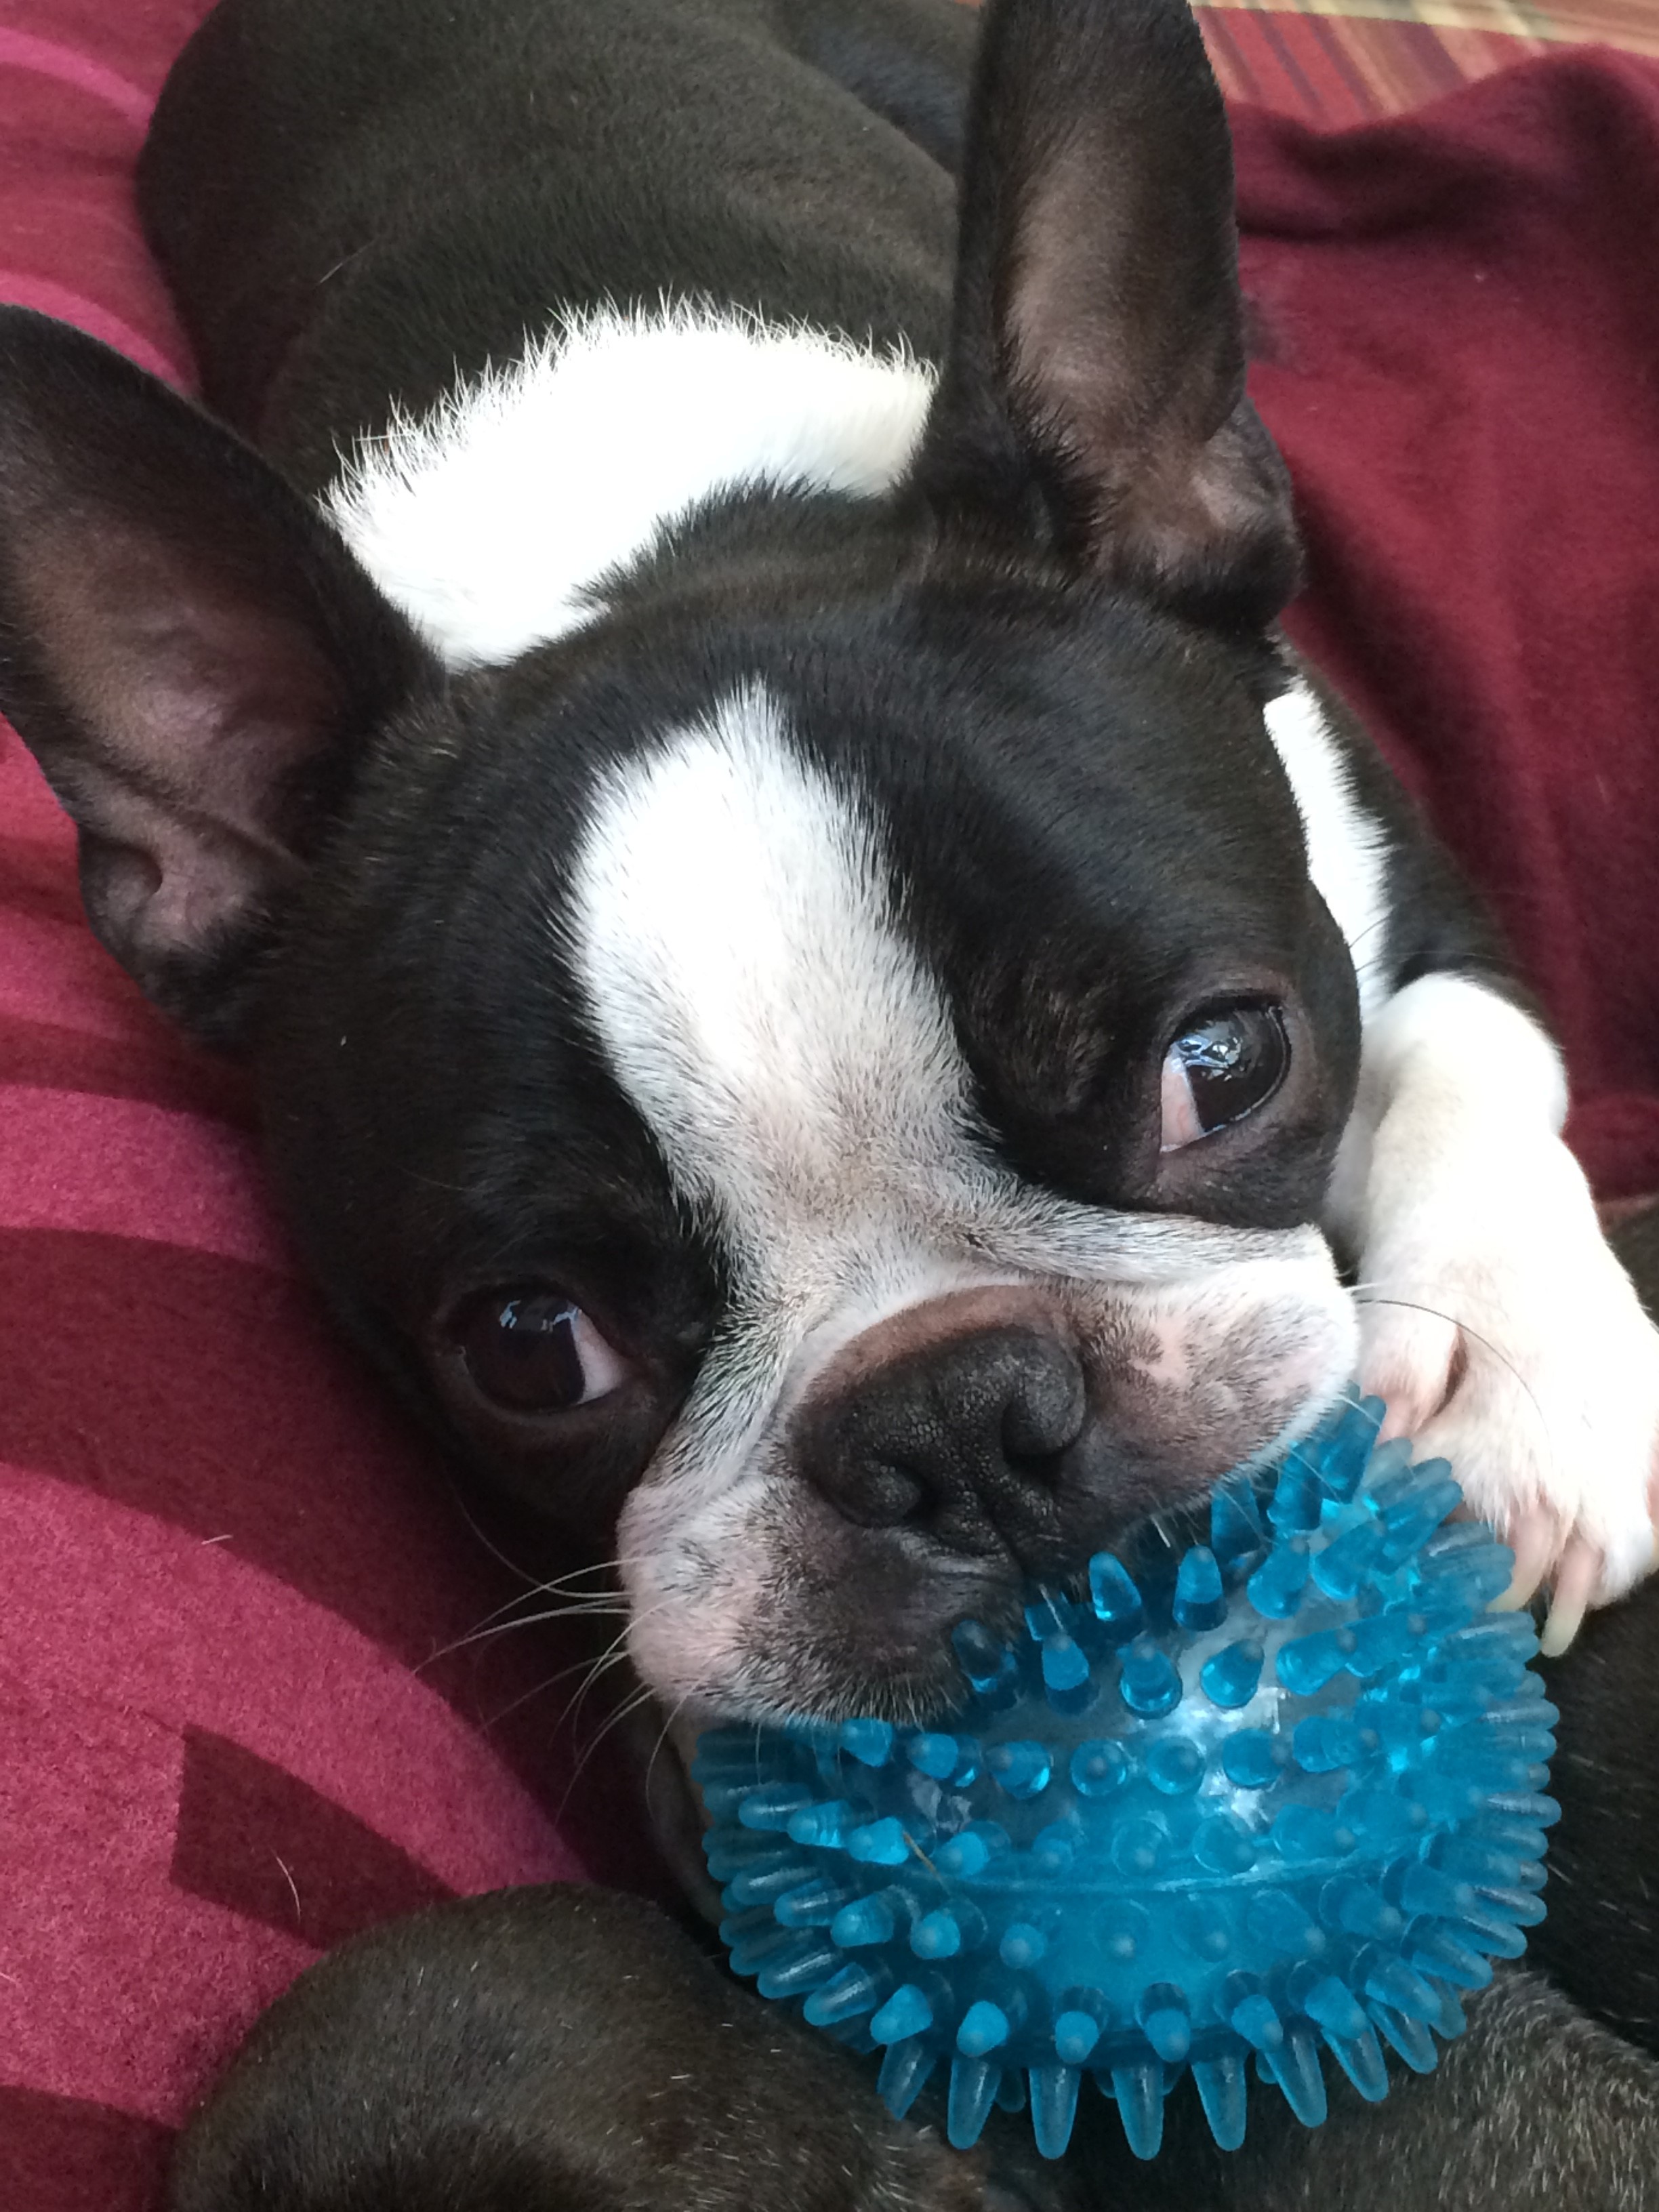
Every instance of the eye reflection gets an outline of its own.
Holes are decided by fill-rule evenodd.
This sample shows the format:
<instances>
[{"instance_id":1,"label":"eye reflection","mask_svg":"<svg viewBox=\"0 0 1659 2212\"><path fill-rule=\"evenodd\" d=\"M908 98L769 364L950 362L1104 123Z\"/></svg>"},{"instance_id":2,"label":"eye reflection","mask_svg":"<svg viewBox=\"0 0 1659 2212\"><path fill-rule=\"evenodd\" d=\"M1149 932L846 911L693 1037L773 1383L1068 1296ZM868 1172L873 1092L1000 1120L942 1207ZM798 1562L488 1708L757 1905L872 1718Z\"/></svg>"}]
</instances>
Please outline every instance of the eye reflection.
<instances>
[{"instance_id":1,"label":"eye reflection","mask_svg":"<svg viewBox=\"0 0 1659 2212\"><path fill-rule=\"evenodd\" d=\"M1161 1081L1161 1152L1172 1152L1242 1120L1264 1104L1279 1087L1290 1066L1290 1048L1280 1011L1272 1005L1243 1004L1205 1011L1193 1018L1171 1043L1164 1057Z\"/></svg>"},{"instance_id":2,"label":"eye reflection","mask_svg":"<svg viewBox=\"0 0 1659 2212\"><path fill-rule=\"evenodd\" d=\"M467 1375L480 1395L495 1406L514 1413L549 1414L566 1411L611 1394L627 1377L628 1366L582 1310L560 1291L535 1286L484 1294L464 1310L453 1334Z\"/></svg>"}]
</instances>

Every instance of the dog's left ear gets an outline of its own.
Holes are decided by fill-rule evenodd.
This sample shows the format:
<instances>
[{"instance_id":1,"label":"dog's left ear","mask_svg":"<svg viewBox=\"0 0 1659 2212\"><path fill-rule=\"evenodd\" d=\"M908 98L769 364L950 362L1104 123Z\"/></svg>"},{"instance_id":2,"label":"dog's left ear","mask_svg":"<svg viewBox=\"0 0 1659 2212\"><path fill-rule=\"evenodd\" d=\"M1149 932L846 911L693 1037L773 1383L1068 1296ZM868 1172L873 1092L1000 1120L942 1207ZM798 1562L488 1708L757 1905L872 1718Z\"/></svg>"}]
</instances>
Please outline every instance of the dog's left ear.
<instances>
[{"instance_id":1,"label":"dog's left ear","mask_svg":"<svg viewBox=\"0 0 1659 2212\"><path fill-rule=\"evenodd\" d=\"M94 933L162 1008L210 1042L234 1046L246 1035L264 957L317 841L340 809L372 733L390 714L442 680L436 663L319 513L233 434L90 337L20 308L0 309L0 707L9 715L80 830L81 890Z\"/></svg>"},{"instance_id":2,"label":"dog's left ear","mask_svg":"<svg viewBox=\"0 0 1659 2212\"><path fill-rule=\"evenodd\" d=\"M945 528L1004 539L1040 532L1065 560L1201 622L1237 628L1269 622L1297 587L1301 565L1286 471L1246 394L1231 144L1220 95L1185 0L988 0L969 111L951 344L918 463L918 483Z\"/></svg>"}]
</instances>

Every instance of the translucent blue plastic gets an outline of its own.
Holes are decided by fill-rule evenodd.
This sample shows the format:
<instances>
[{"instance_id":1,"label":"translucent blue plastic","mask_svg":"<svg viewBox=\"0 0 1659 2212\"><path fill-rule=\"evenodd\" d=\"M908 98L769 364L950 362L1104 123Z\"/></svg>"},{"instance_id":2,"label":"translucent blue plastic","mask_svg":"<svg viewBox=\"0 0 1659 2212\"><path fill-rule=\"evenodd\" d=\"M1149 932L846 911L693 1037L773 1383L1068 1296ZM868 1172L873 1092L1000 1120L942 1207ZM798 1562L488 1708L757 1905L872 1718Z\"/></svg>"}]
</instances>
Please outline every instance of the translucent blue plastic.
<instances>
[{"instance_id":1,"label":"translucent blue plastic","mask_svg":"<svg viewBox=\"0 0 1659 2212\"><path fill-rule=\"evenodd\" d=\"M1463 2025L1460 1994L1480 1988L1543 1916L1545 1832L1559 1815L1545 1789L1556 1717L1529 1665L1537 1644L1528 1617L1486 1611L1510 1580L1510 1554L1480 1524L1445 1522L1460 1494L1443 1461L1413 1465L1405 1443L1373 1446L1382 1408L1366 1401L1265 1477L1229 1479L1213 1498L1207 1546L1090 1562L1085 1590L1034 1589L1015 1640L968 1621L954 1635L969 1694L927 1730L870 1719L706 1733L695 1769L712 1823L705 1841L734 1969L844 2043L882 2054L879 2089L899 2116L944 2067L950 2140L971 2146L993 2103L1029 2106L1040 2150L1064 2151L1085 2075L1115 2101L1131 2148L1150 2159L1160 2145L1164 2097L1188 2074L1219 2145L1243 2142L1251 2069L1310 2126L1325 2115L1324 2054L1371 2100L1387 2094L1386 2050L1420 2073Z\"/></svg>"}]
</instances>

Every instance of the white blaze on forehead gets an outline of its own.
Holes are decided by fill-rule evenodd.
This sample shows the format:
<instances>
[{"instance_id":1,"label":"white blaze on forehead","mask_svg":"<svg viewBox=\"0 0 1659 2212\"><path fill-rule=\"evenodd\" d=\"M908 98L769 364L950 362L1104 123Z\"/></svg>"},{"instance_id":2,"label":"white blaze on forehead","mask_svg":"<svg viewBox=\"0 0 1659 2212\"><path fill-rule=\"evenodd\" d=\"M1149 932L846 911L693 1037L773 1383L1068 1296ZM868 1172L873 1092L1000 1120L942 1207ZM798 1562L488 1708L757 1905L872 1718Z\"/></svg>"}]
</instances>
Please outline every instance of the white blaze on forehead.
<instances>
[{"instance_id":1,"label":"white blaze on forehead","mask_svg":"<svg viewBox=\"0 0 1659 2212\"><path fill-rule=\"evenodd\" d=\"M1267 1325L1277 1309L1340 1381L1351 1322L1324 1242L1313 1229L1262 1231L1073 1204L1021 1181L983 1141L945 997L901 930L878 820L870 799L829 773L793 741L780 706L756 684L615 769L598 787L572 877L571 954L606 1061L657 1143L676 1186L722 1239L733 1271L732 1297L688 1401L625 1510L623 1552L655 1563L628 1578L636 1599L670 1615L706 1577L738 1522L769 1495L787 1408L841 1346L886 1316L954 1289L1057 1279L1197 1300L1215 1318L1235 1291Z\"/></svg>"},{"instance_id":2,"label":"white blaze on forehead","mask_svg":"<svg viewBox=\"0 0 1659 2212\"><path fill-rule=\"evenodd\" d=\"M941 996L899 933L880 836L866 804L793 746L778 705L757 684L614 773L599 792L575 872L573 921L578 969L610 1063L688 1196L713 1209L750 1261L791 1228L828 1235L876 1206L896 1210L970 1168L966 1076Z\"/></svg>"}]
</instances>

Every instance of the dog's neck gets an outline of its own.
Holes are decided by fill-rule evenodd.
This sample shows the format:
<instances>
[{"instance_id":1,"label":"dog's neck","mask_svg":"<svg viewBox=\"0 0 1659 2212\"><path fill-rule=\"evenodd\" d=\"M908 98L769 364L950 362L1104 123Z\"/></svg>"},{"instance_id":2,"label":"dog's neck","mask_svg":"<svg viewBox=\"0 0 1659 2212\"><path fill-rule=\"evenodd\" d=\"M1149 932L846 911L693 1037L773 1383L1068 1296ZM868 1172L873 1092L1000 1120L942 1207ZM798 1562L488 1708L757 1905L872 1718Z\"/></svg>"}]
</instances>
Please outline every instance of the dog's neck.
<instances>
[{"instance_id":1,"label":"dog's neck","mask_svg":"<svg viewBox=\"0 0 1659 2212\"><path fill-rule=\"evenodd\" d=\"M517 362L459 391L421 420L398 419L386 436L360 447L325 497L333 518L371 574L455 667L504 661L587 620L602 603L605 580L651 550L663 529L720 493L768 488L877 496L894 483L914 453L933 388L933 370L908 356L876 352L807 328L770 325L752 316L686 304L649 315L607 310L562 322Z\"/></svg>"}]
</instances>

